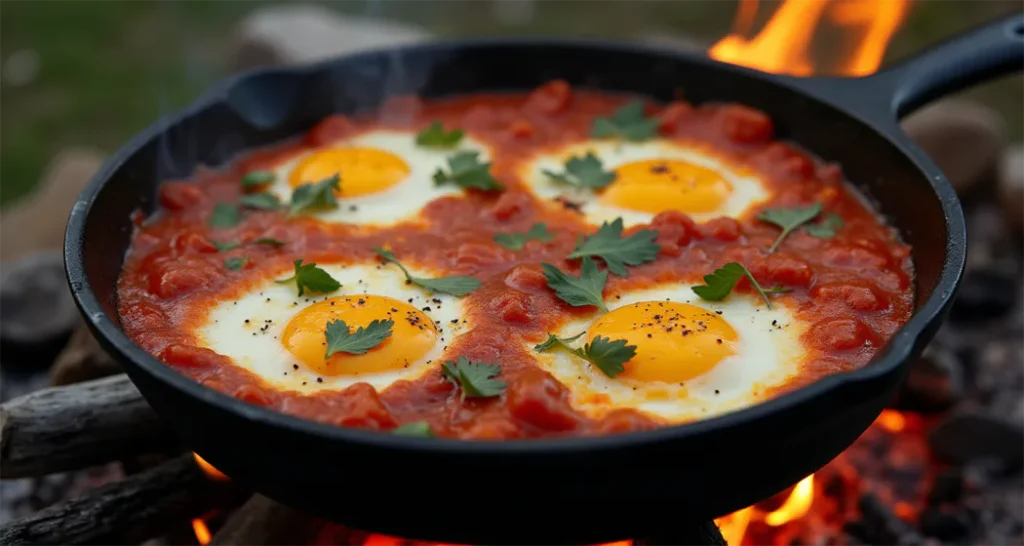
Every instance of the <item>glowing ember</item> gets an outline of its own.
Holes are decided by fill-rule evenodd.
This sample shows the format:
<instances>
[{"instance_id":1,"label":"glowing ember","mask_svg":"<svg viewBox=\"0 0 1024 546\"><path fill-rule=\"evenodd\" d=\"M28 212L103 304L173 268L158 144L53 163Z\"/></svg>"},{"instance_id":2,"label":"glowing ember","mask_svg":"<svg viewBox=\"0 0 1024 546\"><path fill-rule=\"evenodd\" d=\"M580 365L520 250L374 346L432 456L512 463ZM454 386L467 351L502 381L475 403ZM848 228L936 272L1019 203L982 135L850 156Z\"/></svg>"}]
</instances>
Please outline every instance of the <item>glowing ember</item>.
<instances>
[{"instance_id":1,"label":"glowing ember","mask_svg":"<svg viewBox=\"0 0 1024 546\"><path fill-rule=\"evenodd\" d=\"M192 519L192 526L197 540L200 545L204 546L210 543L211 539L211 534L205 522L201 519Z\"/></svg>"},{"instance_id":2,"label":"glowing ember","mask_svg":"<svg viewBox=\"0 0 1024 546\"><path fill-rule=\"evenodd\" d=\"M768 72L805 76L813 74L816 70L808 52L817 26L824 15L843 29L863 28L852 53L839 69L841 75L863 75L872 73L878 69L889 41L908 11L908 0L846 0L839 2L824 0L786 0L756 36L749 39L742 36L750 28L757 8L756 0L741 1L733 31L709 49L709 56L715 59Z\"/></svg>"},{"instance_id":3,"label":"glowing ember","mask_svg":"<svg viewBox=\"0 0 1024 546\"><path fill-rule=\"evenodd\" d=\"M781 507L765 516L764 521L769 525L777 527L802 517L808 512L812 504L814 495L814 476L810 475L799 482L795 487L790 495Z\"/></svg>"},{"instance_id":4,"label":"glowing ember","mask_svg":"<svg viewBox=\"0 0 1024 546\"><path fill-rule=\"evenodd\" d=\"M906 418L900 413L893 410L883 410L876 420L875 423L881 426L890 432L897 433L905 429L906 425Z\"/></svg>"},{"instance_id":5,"label":"glowing ember","mask_svg":"<svg viewBox=\"0 0 1024 546\"><path fill-rule=\"evenodd\" d=\"M194 459L203 472L210 478L216 481L227 481L231 479L221 472L212 465L206 461L197 453L193 452Z\"/></svg>"}]
</instances>

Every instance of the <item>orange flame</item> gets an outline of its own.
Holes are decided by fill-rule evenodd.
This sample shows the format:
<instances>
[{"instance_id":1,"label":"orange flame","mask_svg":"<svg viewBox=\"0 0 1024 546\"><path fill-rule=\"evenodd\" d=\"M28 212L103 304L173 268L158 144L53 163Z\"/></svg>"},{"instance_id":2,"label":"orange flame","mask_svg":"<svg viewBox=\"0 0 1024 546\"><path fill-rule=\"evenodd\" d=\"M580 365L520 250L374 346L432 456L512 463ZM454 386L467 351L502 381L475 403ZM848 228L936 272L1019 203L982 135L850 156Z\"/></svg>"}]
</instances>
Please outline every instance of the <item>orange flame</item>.
<instances>
[{"instance_id":1,"label":"orange flame","mask_svg":"<svg viewBox=\"0 0 1024 546\"><path fill-rule=\"evenodd\" d=\"M206 461L197 453L193 452L194 459L202 471L211 479L217 481L227 481L231 479L221 472L212 465Z\"/></svg>"},{"instance_id":2,"label":"orange flame","mask_svg":"<svg viewBox=\"0 0 1024 546\"><path fill-rule=\"evenodd\" d=\"M770 513L765 516L764 521L769 525L777 527L789 522L803 517L809 510L813 502L814 490L814 476L812 474L800 481L795 487L790 495L781 507Z\"/></svg>"},{"instance_id":3,"label":"orange flame","mask_svg":"<svg viewBox=\"0 0 1024 546\"><path fill-rule=\"evenodd\" d=\"M841 64L840 73L846 75L864 75L877 71L890 39L907 13L909 0L785 0L760 32L750 40L741 36L751 26L757 7L756 0L746 0L741 2L732 33L723 38L709 49L709 57L722 61L768 72L805 76L815 73L815 66L808 54L815 30L822 17L828 13L829 19L842 28L865 27L850 58Z\"/></svg>"},{"instance_id":4,"label":"orange flame","mask_svg":"<svg viewBox=\"0 0 1024 546\"><path fill-rule=\"evenodd\" d=\"M901 432L906 426L906 419L902 414L894 410L890 410L883 410L876 420L875 423L879 425L888 431L894 433Z\"/></svg>"},{"instance_id":5,"label":"orange flame","mask_svg":"<svg viewBox=\"0 0 1024 546\"><path fill-rule=\"evenodd\" d=\"M747 528L750 523L754 507L748 507L715 520L715 524L719 527L719 530L728 546L738 546L741 544Z\"/></svg>"},{"instance_id":6,"label":"orange flame","mask_svg":"<svg viewBox=\"0 0 1024 546\"><path fill-rule=\"evenodd\" d=\"M208 527L202 519L192 519L192 526L197 540L200 545L204 546L210 543L212 537Z\"/></svg>"}]
</instances>

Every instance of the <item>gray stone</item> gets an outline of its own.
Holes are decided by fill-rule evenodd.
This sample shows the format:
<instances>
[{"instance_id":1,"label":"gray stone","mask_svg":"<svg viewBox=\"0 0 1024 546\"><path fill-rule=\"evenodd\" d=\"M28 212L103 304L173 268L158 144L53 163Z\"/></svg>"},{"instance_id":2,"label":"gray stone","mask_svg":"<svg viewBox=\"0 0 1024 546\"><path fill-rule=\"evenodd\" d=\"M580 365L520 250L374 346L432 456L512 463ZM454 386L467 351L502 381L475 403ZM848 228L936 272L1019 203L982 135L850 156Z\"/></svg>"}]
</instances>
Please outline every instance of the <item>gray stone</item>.
<instances>
[{"instance_id":1,"label":"gray stone","mask_svg":"<svg viewBox=\"0 0 1024 546\"><path fill-rule=\"evenodd\" d=\"M13 262L0 263L0 337L5 344L12 344L21 348L46 348L41 346L51 345L60 340L60 346L75 325L79 316L65 278L62 254L57 252L48 251L32 254Z\"/></svg>"},{"instance_id":2,"label":"gray stone","mask_svg":"<svg viewBox=\"0 0 1024 546\"><path fill-rule=\"evenodd\" d=\"M285 5L272 5L255 10L242 21L236 37L236 67L241 68L264 66L306 64L369 49L420 42L431 38L430 32L417 26L374 18L342 15L332 9L318 5L289 3Z\"/></svg>"},{"instance_id":3,"label":"gray stone","mask_svg":"<svg viewBox=\"0 0 1024 546\"><path fill-rule=\"evenodd\" d=\"M1008 224L1018 231L1024 228L1024 143L1016 143L1005 150L1000 161L997 179L997 184L1000 204Z\"/></svg>"},{"instance_id":4,"label":"gray stone","mask_svg":"<svg viewBox=\"0 0 1024 546\"><path fill-rule=\"evenodd\" d=\"M962 464L983 459L990 459L1010 467L1019 465L1024 455L1024 429L1020 425L992 415L966 411L950 415L930 433L929 442L934 453L943 460L957 464Z\"/></svg>"},{"instance_id":5,"label":"gray stone","mask_svg":"<svg viewBox=\"0 0 1024 546\"><path fill-rule=\"evenodd\" d=\"M1006 145L1007 131L1005 122L993 109L977 102L963 99L950 99L937 102L910 115L901 125L914 142L926 152L945 174L955 188L962 194L967 192L993 176L1001 153Z\"/></svg>"}]
</instances>

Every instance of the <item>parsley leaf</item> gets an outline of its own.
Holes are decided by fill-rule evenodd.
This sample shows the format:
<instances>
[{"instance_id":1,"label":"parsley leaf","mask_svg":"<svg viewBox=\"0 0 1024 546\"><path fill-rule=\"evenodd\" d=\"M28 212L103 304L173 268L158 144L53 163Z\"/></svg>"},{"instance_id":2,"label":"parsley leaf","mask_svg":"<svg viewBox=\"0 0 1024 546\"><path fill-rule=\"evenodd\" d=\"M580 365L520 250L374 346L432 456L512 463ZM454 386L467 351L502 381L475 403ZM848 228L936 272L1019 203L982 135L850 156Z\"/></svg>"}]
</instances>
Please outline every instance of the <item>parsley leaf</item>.
<instances>
[{"instance_id":1,"label":"parsley leaf","mask_svg":"<svg viewBox=\"0 0 1024 546\"><path fill-rule=\"evenodd\" d=\"M640 230L625 238L621 238L623 227L623 218L617 218L611 224L604 222L595 234L585 239L567 258L576 258L591 256L601 258L607 266L609 271L623 277L627 276L626 265L634 266L655 260L661 247L654 242L658 232L651 230Z\"/></svg>"},{"instance_id":2,"label":"parsley leaf","mask_svg":"<svg viewBox=\"0 0 1024 546\"><path fill-rule=\"evenodd\" d=\"M749 271L742 265L736 262L730 262L717 269L711 274L704 276L705 285L692 287L693 292L703 299L711 301L719 301L725 298L732 290L741 277L746 276L751 284L766 302L768 309L773 309L767 294L789 292L790 289L777 286L764 290L757 282Z\"/></svg>"},{"instance_id":3,"label":"parsley leaf","mask_svg":"<svg viewBox=\"0 0 1024 546\"><path fill-rule=\"evenodd\" d=\"M557 173L547 170L543 170L544 174L555 181L582 188L600 189L605 187L615 180L617 175L614 171L605 171L601 162L592 152L587 152L586 156L580 157L574 156L565 163L565 173Z\"/></svg>"},{"instance_id":4,"label":"parsley leaf","mask_svg":"<svg viewBox=\"0 0 1024 546\"><path fill-rule=\"evenodd\" d=\"M449 379L461 387L463 397L492 397L500 395L506 389L506 383L495 378L500 372L500 366L496 364L490 364L471 361L464 356L460 356L457 362L448 361L441 364L442 373Z\"/></svg>"},{"instance_id":5,"label":"parsley leaf","mask_svg":"<svg viewBox=\"0 0 1024 546\"><path fill-rule=\"evenodd\" d=\"M435 436L429 424L424 421L417 421L419 422L406 423L396 428L391 431L392 434L401 436L422 437L430 438Z\"/></svg>"},{"instance_id":6,"label":"parsley leaf","mask_svg":"<svg viewBox=\"0 0 1024 546\"><path fill-rule=\"evenodd\" d=\"M237 271L242 269L248 261L248 258L242 257L236 257L232 258L225 259L225 267L231 270Z\"/></svg>"},{"instance_id":7,"label":"parsley leaf","mask_svg":"<svg viewBox=\"0 0 1024 546\"><path fill-rule=\"evenodd\" d=\"M303 260L299 259L294 262L295 274L287 279L273 281L279 284L287 284L294 281L298 289L298 296L302 296L306 290L313 292L329 293L334 291L342 286L325 271L317 267L315 263L311 263L303 265Z\"/></svg>"},{"instance_id":8,"label":"parsley leaf","mask_svg":"<svg viewBox=\"0 0 1024 546\"><path fill-rule=\"evenodd\" d=\"M446 293L456 296L462 296L480 287L480 281L474 277L464 276L451 276L432 279L411 276L406 268L399 262L394 254L388 250L376 246L373 250L386 262L393 263L399 267L408 281L434 292Z\"/></svg>"},{"instance_id":9,"label":"parsley leaf","mask_svg":"<svg viewBox=\"0 0 1024 546\"><path fill-rule=\"evenodd\" d=\"M809 224L804 226L804 230L811 236L819 238L831 238L835 236L837 231L843 227L844 223L841 217L834 213L830 212L823 221L816 224Z\"/></svg>"},{"instance_id":10,"label":"parsley leaf","mask_svg":"<svg viewBox=\"0 0 1024 546\"><path fill-rule=\"evenodd\" d=\"M591 129L591 136L597 138L618 137L630 141L642 141L654 135L659 125L659 120L655 118L644 118L644 101L636 100L625 105L616 110L611 117L595 119Z\"/></svg>"},{"instance_id":11,"label":"parsley leaf","mask_svg":"<svg viewBox=\"0 0 1024 546\"><path fill-rule=\"evenodd\" d=\"M464 134L461 129L455 129L446 132L439 121L433 121L429 127L419 132L416 137L416 143L421 146L434 147L452 147L458 144Z\"/></svg>"},{"instance_id":12,"label":"parsley leaf","mask_svg":"<svg viewBox=\"0 0 1024 546\"><path fill-rule=\"evenodd\" d=\"M241 246L241 243L234 241L218 242L220 241L211 241L211 243L218 251L223 252L232 250Z\"/></svg>"},{"instance_id":13,"label":"parsley leaf","mask_svg":"<svg viewBox=\"0 0 1024 546\"><path fill-rule=\"evenodd\" d=\"M218 203L214 208L209 223L213 228L228 228L236 226L241 220L241 216L239 210L235 205L227 203Z\"/></svg>"},{"instance_id":14,"label":"parsley leaf","mask_svg":"<svg viewBox=\"0 0 1024 546\"><path fill-rule=\"evenodd\" d=\"M340 175L336 173L332 176L315 183L304 183L293 190L289 208L289 216L293 216L310 209L333 209L338 207L335 192L340 192Z\"/></svg>"},{"instance_id":15,"label":"parsley leaf","mask_svg":"<svg viewBox=\"0 0 1024 546\"><path fill-rule=\"evenodd\" d=\"M261 245L266 245L278 247L284 246L285 243L277 239L264 237L252 241L252 244Z\"/></svg>"},{"instance_id":16,"label":"parsley leaf","mask_svg":"<svg viewBox=\"0 0 1024 546\"><path fill-rule=\"evenodd\" d=\"M599 369L607 376L613 378L624 371L624 364L634 357L637 349L637 345L628 345L625 339L612 340L608 337L598 336L591 342L580 348L574 348L567 344L575 340L585 334L581 333L569 338L559 338L551 333L546 341L533 347L539 352L544 352L553 348L560 348L590 363Z\"/></svg>"},{"instance_id":17,"label":"parsley leaf","mask_svg":"<svg viewBox=\"0 0 1024 546\"><path fill-rule=\"evenodd\" d=\"M521 250L529 240L537 240L543 242L547 242L553 239L553 234L547 230L546 224L542 223L536 223L525 233L501 233L494 236L493 240L500 245L509 250Z\"/></svg>"},{"instance_id":18,"label":"parsley leaf","mask_svg":"<svg viewBox=\"0 0 1024 546\"><path fill-rule=\"evenodd\" d=\"M597 306L602 312L609 312L603 301L602 293L607 280L607 272L598 270L596 264L588 257L584 257L581 266L581 277L577 278L563 272L553 265L548 263L542 263L543 272L549 287L553 289L558 297L570 305L577 307L589 305Z\"/></svg>"},{"instance_id":19,"label":"parsley leaf","mask_svg":"<svg viewBox=\"0 0 1024 546\"><path fill-rule=\"evenodd\" d=\"M275 194L268 193L251 194L243 195L239 198L239 203L246 207L265 210L277 210L281 207L281 203Z\"/></svg>"},{"instance_id":20,"label":"parsley leaf","mask_svg":"<svg viewBox=\"0 0 1024 546\"><path fill-rule=\"evenodd\" d=\"M348 325L342 320L335 320L327 323L325 333L327 349L325 359L339 352L356 355L361 355L380 344L392 334L393 320L382 320L371 321L366 327L358 327L354 333L350 333Z\"/></svg>"},{"instance_id":21,"label":"parsley leaf","mask_svg":"<svg viewBox=\"0 0 1024 546\"><path fill-rule=\"evenodd\" d=\"M264 185L274 181L276 177L274 172L265 170L249 171L242 177L241 181L243 188L252 188Z\"/></svg>"},{"instance_id":22,"label":"parsley leaf","mask_svg":"<svg viewBox=\"0 0 1024 546\"><path fill-rule=\"evenodd\" d=\"M807 207L797 207L790 209L766 209L759 214L757 218L763 221L774 224L783 230L773 244L769 247L768 252L771 253L775 251L788 234L798 227L812 220L820 214L822 207L821 202L817 202Z\"/></svg>"},{"instance_id":23,"label":"parsley leaf","mask_svg":"<svg viewBox=\"0 0 1024 546\"><path fill-rule=\"evenodd\" d=\"M490 173L491 163L480 163L477 151L463 151L450 156L447 161L449 173L440 168L435 171L433 178L436 185L442 185L446 183L452 183L466 189L472 188L486 191L499 190L504 190L504 186L497 181Z\"/></svg>"}]
</instances>

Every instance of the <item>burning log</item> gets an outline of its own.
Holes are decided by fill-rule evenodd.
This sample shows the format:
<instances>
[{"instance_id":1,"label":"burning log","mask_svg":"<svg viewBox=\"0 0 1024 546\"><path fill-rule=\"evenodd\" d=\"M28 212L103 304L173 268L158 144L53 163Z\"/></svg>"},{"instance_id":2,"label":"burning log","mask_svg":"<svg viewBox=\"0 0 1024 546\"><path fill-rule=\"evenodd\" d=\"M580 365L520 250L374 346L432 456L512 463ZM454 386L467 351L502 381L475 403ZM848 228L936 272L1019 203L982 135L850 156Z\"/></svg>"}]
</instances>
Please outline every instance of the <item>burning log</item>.
<instances>
[{"instance_id":1,"label":"burning log","mask_svg":"<svg viewBox=\"0 0 1024 546\"><path fill-rule=\"evenodd\" d=\"M239 545L307 544L317 533L322 525L315 518L297 510L287 507L257 493L232 514L221 529L216 533L212 541L212 545Z\"/></svg>"},{"instance_id":2,"label":"burning log","mask_svg":"<svg viewBox=\"0 0 1024 546\"><path fill-rule=\"evenodd\" d=\"M0 531L0 545L31 544L121 544L138 543L163 533L173 525L180 524L209 510L225 499L232 488L207 479L190 455L179 457L115 483L94 490L88 494L48 508L5 526Z\"/></svg>"},{"instance_id":3,"label":"burning log","mask_svg":"<svg viewBox=\"0 0 1024 546\"><path fill-rule=\"evenodd\" d=\"M42 475L92 466L140 454L169 448L177 444L175 436L168 431L125 374L112 377L38 391L0 405L0 478L6 479Z\"/></svg>"}]
</instances>

